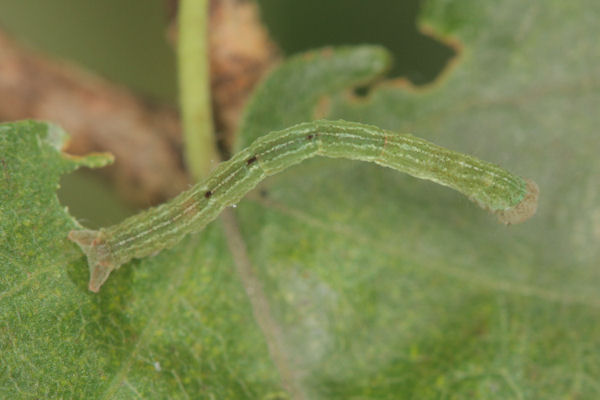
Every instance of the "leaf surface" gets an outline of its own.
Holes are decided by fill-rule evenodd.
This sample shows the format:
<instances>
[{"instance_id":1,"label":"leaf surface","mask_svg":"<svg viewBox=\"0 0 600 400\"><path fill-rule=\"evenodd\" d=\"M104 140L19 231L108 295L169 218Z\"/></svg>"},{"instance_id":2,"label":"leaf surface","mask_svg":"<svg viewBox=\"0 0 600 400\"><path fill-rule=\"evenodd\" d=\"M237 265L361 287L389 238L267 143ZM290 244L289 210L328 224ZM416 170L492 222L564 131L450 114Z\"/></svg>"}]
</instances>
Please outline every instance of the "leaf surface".
<instances>
[{"instance_id":1,"label":"leaf surface","mask_svg":"<svg viewBox=\"0 0 600 400\"><path fill-rule=\"evenodd\" d=\"M263 398L280 392L277 373L271 365L261 333L254 327L251 311L232 265L218 224L197 235L192 235L175 249L140 262L133 262L118 271L97 296L87 290L88 271L85 260L76 246L66 239L68 232L78 226L55 197L59 176L81 165L100 166L110 160L100 155L83 158L75 158L59 153L66 136L57 127L37 122L21 122L0 125L0 149L3 179L0 194L0 355L0 398L182 398L202 396L212 398Z\"/></svg>"}]
</instances>

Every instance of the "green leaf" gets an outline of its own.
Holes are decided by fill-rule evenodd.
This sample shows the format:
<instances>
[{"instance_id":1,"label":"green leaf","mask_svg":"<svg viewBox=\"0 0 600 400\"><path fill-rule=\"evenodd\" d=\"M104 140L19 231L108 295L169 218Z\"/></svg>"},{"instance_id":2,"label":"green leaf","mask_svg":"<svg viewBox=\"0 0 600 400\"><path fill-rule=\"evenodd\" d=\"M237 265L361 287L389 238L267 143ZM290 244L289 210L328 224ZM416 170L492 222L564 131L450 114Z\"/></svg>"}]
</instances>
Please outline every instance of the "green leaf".
<instances>
[{"instance_id":1,"label":"green leaf","mask_svg":"<svg viewBox=\"0 0 600 400\"><path fill-rule=\"evenodd\" d=\"M0 130L0 236L0 398L72 397L129 398L286 398L327 399L468 398L501 399L600 398L600 292L600 161L597 156L600 140L595 132L600 123L598 22L600 11L593 0L530 2L511 0L501 2L429 0L421 24L461 45L459 59L440 81L428 88L412 90L395 81L378 83L364 99L339 90L345 86L371 81L385 69L386 54L372 47L315 53L286 62L258 91L247 110L239 141L246 143L262 133L315 116L363 121L401 132L410 132L445 146L489 160L537 181L541 190L539 214L524 224L507 228L452 191L365 163L315 158L270 179L219 222L155 257L131 262L114 273L98 295L86 291L87 267L84 257L65 237L74 224L53 195L59 175L86 161L66 158L57 151L56 131L36 122L5 125ZM373 59L373 67L343 61Z\"/></svg>"},{"instance_id":2,"label":"green leaf","mask_svg":"<svg viewBox=\"0 0 600 400\"><path fill-rule=\"evenodd\" d=\"M267 398L280 392L277 374L267 356L264 340L252 320L252 313L234 270L218 225L191 237L177 248L141 262L133 262L114 275L98 296L87 290L88 273L85 260L76 246L67 239L67 233L77 225L55 197L59 176L81 165L97 167L111 160L104 155L76 158L59 153L66 135L56 127L38 122L0 124L0 144L2 184L0 188L0 352L0 398L131 398L137 395L155 398L198 396L209 398Z\"/></svg>"},{"instance_id":3,"label":"green leaf","mask_svg":"<svg viewBox=\"0 0 600 400\"><path fill-rule=\"evenodd\" d=\"M270 131L283 129L299 123L325 116L328 112L330 95L345 88L366 84L374 80L389 67L390 56L383 48L375 46L333 49L329 47L319 51L305 53L291 58L270 74L267 80L257 88L245 111L238 140L238 150L247 146L259 137Z\"/></svg>"},{"instance_id":4,"label":"green leaf","mask_svg":"<svg viewBox=\"0 0 600 400\"><path fill-rule=\"evenodd\" d=\"M440 80L430 87L414 90L401 81L377 84L364 99L347 92L332 97L328 117L362 121L400 132L409 132L451 148L491 160L539 183L541 192L539 214L523 225L507 228L494 224L489 217L450 191L372 166L336 160L313 160L270 180L261 190L267 195L242 204L240 216L252 263L259 266L294 361L305 374L302 381L312 398L599 398L600 360L596 355L600 345L600 162L597 156L600 140L595 131L600 124L599 64L600 48L595 44L600 10L590 1L536 3L511 1L494 6L479 2L429 1L420 23L458 47L461 56Z\"/></svg>"}]
</instances>

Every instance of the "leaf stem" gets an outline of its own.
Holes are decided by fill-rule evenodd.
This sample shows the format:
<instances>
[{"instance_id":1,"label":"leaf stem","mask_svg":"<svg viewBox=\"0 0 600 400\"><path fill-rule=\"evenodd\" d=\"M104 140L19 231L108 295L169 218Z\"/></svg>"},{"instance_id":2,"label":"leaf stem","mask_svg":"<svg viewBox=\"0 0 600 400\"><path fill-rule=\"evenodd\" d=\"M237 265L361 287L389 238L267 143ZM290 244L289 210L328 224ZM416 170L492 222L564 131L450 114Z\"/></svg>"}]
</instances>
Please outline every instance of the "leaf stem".
<instances>
[{"instance_id":1,"label":"leaf stem","mask_svg":"<svg viewBox=\"0 0 600 400\"><path fill-rule=\"evenodd\" d=\"M209 174L211 167L211 163L216 163L219 159L216 147L213 129L210 87L207 32L209 0L181 0L179 8L179 32L177 49L180 102L183 126L185 160L189 171L195 180L201 180Z\"/></svg>"}]
</instances>

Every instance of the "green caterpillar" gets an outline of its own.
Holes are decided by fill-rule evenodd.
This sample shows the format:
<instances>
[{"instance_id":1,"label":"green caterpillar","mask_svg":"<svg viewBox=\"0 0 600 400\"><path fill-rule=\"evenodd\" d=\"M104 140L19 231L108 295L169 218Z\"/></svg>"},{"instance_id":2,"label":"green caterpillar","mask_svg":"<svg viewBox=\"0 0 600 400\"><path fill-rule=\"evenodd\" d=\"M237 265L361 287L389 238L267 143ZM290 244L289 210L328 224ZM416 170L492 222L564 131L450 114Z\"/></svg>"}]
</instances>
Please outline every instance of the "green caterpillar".
<instances>
[{"instance_id":1,"label":"green caterpillar","mask_svg":"<svg viewBox=\"0 0 600 400\"><path fill-rule=\"evenodd\" d=\"M501 222L512 224L524 221L536 213L538 190L536 183L514 175L495 165L438 146L408 134L397 134L372 126L351 122L322 120L301 124L265 135L227 161L220 164L205 181L182 193L169 202L126 219L122 223L96 231L88 230L73 230L68 237L78 244L87 256L90 270L89 290L97 292L113 270L133 258L144 257L173 246L187 234L200 230L217 217L225 207L235 204L264 178L316 155L368 161L404 172L418 178L430 180L457 190L484 208L496 214Z\"/></svg>"}]
</instances>

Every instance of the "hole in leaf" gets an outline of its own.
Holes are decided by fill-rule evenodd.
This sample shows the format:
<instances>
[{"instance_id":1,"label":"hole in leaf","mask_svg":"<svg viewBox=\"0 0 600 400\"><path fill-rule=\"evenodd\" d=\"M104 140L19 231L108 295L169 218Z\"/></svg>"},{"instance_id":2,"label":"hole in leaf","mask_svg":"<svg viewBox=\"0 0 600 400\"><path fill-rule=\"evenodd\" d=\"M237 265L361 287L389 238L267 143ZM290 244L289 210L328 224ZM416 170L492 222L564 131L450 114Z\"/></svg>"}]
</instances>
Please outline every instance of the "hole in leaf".
<instances>
[{"instance_id":1,"label":"hole in leaf","mask_svg":"<svg viewBox=\"0 0 600 400\"><path fill-rule=\"evenodd\" d=\"M86 168L82 168L65 175L61 178L60 187L57 193L60 203L68 207L70 214L86 227L95 229L104 226L108 226L119 222L128 216L132 215L135 211L126 205L118 196L113 186L95 171L90 170Z\"/></svg>"},{"instance_id":2,"label":"hole in leaf","mask_svg":"<svg viewBox=\"0 0 600 400\"><path fill-rule=\"evenodd\" d=\"M373 44L381 44L393 53L395 61L389 74L393 77L404 76L417 85L425 84L434 80L444 70L450 59L456 55L455 51L441 42L417 30L416 19L420 10L420 0L327 0L259 0L263 20L273 36L285 53L290 54L328 45Z\"/></svg>"}]
</instances>

